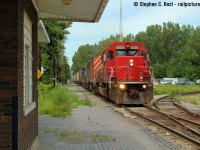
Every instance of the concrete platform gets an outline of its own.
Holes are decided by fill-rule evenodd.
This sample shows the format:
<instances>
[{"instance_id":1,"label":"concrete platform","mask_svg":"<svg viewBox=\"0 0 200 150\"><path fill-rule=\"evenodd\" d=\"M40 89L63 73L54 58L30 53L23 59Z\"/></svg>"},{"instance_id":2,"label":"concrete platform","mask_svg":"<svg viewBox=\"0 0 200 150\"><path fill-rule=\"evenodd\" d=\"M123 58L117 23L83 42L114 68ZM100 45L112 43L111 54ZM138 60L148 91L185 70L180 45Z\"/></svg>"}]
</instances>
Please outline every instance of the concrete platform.
<instances>
[{"instance_id":1,"label":"concrete platform","mask_svg":"<svg viewBox=\"0 0 200 150\"><path fill-rule=\"evenodd\" d=\"M82 99L90 99L93 105L92 107L80 107L73 110L71 116L64 118L53 118L47 115L39 116L39 130L38 143L32 149L34 148L38 150L167 150L174 149L172 150L179 149L170 142L164 139L147 129L132 121L118 113L108 104L103 101L99 98L93 95L81 87L80 86L72 85L70 89L77 92Z\"/></svg>"}]
</instances>

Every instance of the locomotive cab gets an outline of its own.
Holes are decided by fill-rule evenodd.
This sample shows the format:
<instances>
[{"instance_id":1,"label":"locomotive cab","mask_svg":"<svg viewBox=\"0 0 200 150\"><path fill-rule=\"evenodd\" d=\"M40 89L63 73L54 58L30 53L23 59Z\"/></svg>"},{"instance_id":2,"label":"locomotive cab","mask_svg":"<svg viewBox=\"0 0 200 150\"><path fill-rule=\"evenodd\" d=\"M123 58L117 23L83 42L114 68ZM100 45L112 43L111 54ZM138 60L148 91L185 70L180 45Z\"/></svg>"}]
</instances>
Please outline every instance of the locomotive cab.
<instances>
[{"instance_id":1,"label":"locomotive cab","mask_svg":"<svg viewBox=\"0 0 200 150\"><path fill-rule=\"evenodd\" d=\"M121 104L148 104L153 98L153 92L151 80L151 76L149 62L148 51L144 46L137 42L132 42L128 43L124 42L116 42L112 47L107 50L108 58L106 62L107 64L107 69L109 89L109 95L116 103Z\"/></svg>"}]
</instances>

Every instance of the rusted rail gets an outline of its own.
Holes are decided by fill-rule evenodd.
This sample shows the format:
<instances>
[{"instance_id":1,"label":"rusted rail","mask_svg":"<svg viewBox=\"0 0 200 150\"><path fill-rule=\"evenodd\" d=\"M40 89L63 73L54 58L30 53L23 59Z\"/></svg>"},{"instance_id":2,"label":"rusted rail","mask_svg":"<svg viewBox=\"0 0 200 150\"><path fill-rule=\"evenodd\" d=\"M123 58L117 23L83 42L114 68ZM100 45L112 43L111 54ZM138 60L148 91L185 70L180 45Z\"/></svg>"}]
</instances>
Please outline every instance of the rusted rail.
<instances>
[{"instance_id":1,"label":"rusted rail","mask_svg":"<svg viewBox=\"0 0 200 150\"><path fill-rule=\"evenodd\" d=\"M195 131L191 129L186 127L184 124L180 124L180 123L175 120L177 119L175 119L169 115L165 114L154 109L148 108L146 109L150 111L145 114L143 112L139 112L132 110L129 108L123 106L123 108L130 112L131 113L143 118L166 129L176 134L193 143L199 147L200 147L200 134L196 133ZM159 116L158 114L159 112Z\"/></svg>"},{"instance_id":2,"label":"rusted rail","mask_svg":"<svg viewBox=\"0 0 200 150\"><path fill-rule=\"evenodd\" d=\"M195 122L191 120L176 116L177 115L173 115L167 112L161 111L163 110L153 109L152 107L146 106L148 109L152 109L152 111L156 111L161 114L164 115L172 120L181 126L188 130L192 132L196 135L200 137L200 133L196 130L189 126L188 126L185 124L179 121L179 119L183 120L192 124L195 126L200 127L199 125L200 125L198 122Z\"/></svg>"},{"instance_id":3,"label":"rusted rail","mask_svg":"<svg viewBox=\"0 0 200 150\"><path fill-rule=\"evenodd\" d=\"M184 132L182 132L183 137L187 138L194 143L196 143L199 147L200 139L200 116L199 114L192 111L175 101L175 99L171 100L168 95L163 98L157 99L151 106L147 105L146 106L147 108L153 110L151 111L156 111L163 115L164 115L168 118L169 118L184 129L186 129L186 131ZM178 95L184 96L185 95L189 95L198 94L200 93L199 91L197 92L193 92L179 93ZM186 133L189 131L191 133Z\"/></svg>"},{"instance_id":4,"label":"rusted rail","mask_svg":"<svg viewBox=\"0 0 200 150\"><path fill-rule=\"evenodd\" d=\"M183 124L188 130L192 130L196 132L196 134L200 133L200 115L194 112L193 112L187 108L178 103L173 99L174 100L170 100L170 99L166 97L165 99L158 99L153 105L156 110L161 112L162 113L167 115L174 119L178 123ZM189 93L190 94L196 94L196 92L194 93ZM189 94L187 93L184 95L188 95Z\"/></svg>"}]
</instances>

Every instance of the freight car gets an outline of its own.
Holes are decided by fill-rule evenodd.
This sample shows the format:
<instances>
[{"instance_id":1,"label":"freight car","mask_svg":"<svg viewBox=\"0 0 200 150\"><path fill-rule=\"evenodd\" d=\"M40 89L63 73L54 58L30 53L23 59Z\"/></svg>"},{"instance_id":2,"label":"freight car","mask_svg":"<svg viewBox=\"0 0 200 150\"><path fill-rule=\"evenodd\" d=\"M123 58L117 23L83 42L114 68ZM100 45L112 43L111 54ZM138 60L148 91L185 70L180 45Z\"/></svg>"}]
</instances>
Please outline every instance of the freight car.
<instances>
[{"instance_id":1,"label":"freight car","mask_svg":"<svg viewBox=\"0 0 200 150\"><path fill-rule=\"evenodd\" d=\"M153 98L153 89L152 76L148 51L148 49L139 42L114 42L104 50L102 54L100 54L92 59L82 71L84 70L84 74L79 70L77 74L78 77L76 83L82 83L89 90L94 90L100 94L112 100L117 104L148 104ZM80 75L85 76L84 81L81 79Z\"/></svg>"}]
</instances>

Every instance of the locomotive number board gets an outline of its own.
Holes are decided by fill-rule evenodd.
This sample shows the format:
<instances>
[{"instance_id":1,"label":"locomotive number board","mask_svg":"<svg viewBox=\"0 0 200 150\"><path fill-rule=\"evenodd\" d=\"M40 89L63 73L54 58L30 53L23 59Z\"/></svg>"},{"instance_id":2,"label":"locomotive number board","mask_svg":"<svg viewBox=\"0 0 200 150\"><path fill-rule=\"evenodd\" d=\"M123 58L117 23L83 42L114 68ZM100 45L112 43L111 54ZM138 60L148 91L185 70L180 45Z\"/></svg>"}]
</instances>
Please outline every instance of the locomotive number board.
<instances>
[{"instance_id":1,"label":"locomotive number board","mask_svg":"<svg viewBox=\"0 0 200 150\"><path fill-rule=\"evenodd\" d=\"M126 48L122 45L118 45L117 44L116 49L124 49ZM139 47L137 46L130 46L130 49L139 49Z\"/></svg>"},{"instance_id":2,"label":"locomotive number board","mask_svg":"<svg viewBox=\"0 0 200 150\"><path fill-rule=\"evenodd\" d=\"M125 47L123 46L118 45L117 44L116 49L125 49Z\"/></svg>"},{"instance_id":3,"label":"locomotive number board","mask_svg":"<svg viewBox=\"0 0 200 150\"><path fill-rule=\"evenodd\" d=\"M130 49L139 49L139 47L137 46L131 46Z\"/></svg>"}]
</instances>

